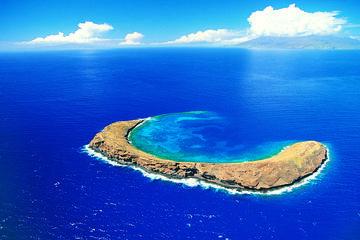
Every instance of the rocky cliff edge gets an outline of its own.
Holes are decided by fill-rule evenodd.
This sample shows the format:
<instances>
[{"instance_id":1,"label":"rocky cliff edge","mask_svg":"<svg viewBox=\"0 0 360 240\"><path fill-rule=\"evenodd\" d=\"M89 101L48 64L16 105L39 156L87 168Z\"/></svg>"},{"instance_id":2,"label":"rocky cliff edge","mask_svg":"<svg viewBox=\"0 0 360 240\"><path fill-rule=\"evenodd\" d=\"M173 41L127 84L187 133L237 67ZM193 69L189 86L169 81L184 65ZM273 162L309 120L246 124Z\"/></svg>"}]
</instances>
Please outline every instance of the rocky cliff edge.
<instances>
[{"instance_id":1,"label":"rocky cliff edge","mask_svg":"<svg viewBox=\"0 0 360 240\"><path fill-rule=\"evenodd\" d=\"M169 176L175 178L186 178L191 177L196 178L223 186L233 188L263 190L290 185L299 180L314 173L327 158L327 150L325 146L319 142L311 141L299 142L292 145L277 155L270 158L251 162L233 163L210 163L188 162L180 162L159 158L139 150L132 146L129 142L127 137L129 132L145 120L134 120L130 121L123 121L114 123L104 128L102 132L97 133L89 145L93 150L101 153L116 162L123 164L139 166L149 172L153 172Z\"/></svg>"}]
</instances>

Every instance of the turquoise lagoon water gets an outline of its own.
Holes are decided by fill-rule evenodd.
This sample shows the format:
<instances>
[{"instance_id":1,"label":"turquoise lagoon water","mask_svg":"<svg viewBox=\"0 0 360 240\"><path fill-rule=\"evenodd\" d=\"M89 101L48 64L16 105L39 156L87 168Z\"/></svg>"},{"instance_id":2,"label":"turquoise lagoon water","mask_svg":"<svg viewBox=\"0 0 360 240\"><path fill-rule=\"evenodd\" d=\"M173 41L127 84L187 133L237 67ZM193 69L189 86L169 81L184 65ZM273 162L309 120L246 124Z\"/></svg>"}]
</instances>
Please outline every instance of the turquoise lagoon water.
<instances>
[{"instance_id":1,"label":"turquoise lagoon water","mask_svg":"<svg viewBox=\"0 0 360 240\"><path fill-rule=\"evenodd\" d=\"M166 114L149 118L143 123L134 129L128 137L133 146L145 152L161 158L179 161L196 162L226 163L233 162L244 162L258 160L273 156L295 141L284 141L256 142L252 143L247 141L247 136L240 135L231 139L229 137L234 128L226 118L214 112L201 111Z\"/></svg>"}]
</instances>

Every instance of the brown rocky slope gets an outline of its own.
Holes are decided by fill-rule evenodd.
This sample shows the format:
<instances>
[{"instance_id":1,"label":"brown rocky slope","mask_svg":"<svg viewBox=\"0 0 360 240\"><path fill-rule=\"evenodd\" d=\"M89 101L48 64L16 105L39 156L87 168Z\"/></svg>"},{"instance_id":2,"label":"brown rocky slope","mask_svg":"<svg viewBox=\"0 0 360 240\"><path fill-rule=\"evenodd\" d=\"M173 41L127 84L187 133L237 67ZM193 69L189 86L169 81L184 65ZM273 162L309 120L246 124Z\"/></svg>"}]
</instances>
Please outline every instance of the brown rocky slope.
<instances>
[{"instance_id":1,"label":"brown rocky slope","mask_svg":"<svg viewBox=\"0 0 360 240\"><path fill-rule=\"evenodd\" d=\"M175 178L181 178L192 177L221 185L227 187L244 189L264 190L289 185L315 172L327 158L327 151L325 146L318 142L312 141L300 142L292 145L277 155L267 159L249 162L235 163L210 163L188 162L179 162L171 160L162 159L141 151L132 146L128 141L128 137L129 132L145 120L133 120L113 123L106 127L103 131L96 134L89 146L94 150L101 153L114 161L124 164L139 166L149 172L155 172Z\"/></svg>"}]
</instances>

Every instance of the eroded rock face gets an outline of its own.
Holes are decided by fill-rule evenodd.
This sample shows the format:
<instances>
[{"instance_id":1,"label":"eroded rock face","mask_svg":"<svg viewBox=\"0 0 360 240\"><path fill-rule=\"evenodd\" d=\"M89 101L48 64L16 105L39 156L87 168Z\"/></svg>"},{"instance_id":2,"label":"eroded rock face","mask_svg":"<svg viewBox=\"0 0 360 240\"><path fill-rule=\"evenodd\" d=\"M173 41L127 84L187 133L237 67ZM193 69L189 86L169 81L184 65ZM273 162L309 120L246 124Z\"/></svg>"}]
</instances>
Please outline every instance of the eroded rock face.
<instances>
[{"instance_id":1,"label":"eroded rock face","mask_svg":"<svg viewBox=\"0 0 360 240\"><path fill-rule=\"evenodd\" d=\"M139 166L150 172L154 172L166 175L170 177L179 178L193 177L227 187L236 188L244 188L258 190L262 190L289 185L315 172L327 158L327 151L325 146L318 142L312 141L300 142L293 145L274 157L258 161L238 163L209 163L179 162L158 158L135 148L129 143L127 137L131 130L145 120L133 120L131 121L123 121L114 123L108 126L101 132L97 134L90 143L90 147L96 151L101 153L109 158L122 164L129 164Z\"/></svg>"}]
</instances>

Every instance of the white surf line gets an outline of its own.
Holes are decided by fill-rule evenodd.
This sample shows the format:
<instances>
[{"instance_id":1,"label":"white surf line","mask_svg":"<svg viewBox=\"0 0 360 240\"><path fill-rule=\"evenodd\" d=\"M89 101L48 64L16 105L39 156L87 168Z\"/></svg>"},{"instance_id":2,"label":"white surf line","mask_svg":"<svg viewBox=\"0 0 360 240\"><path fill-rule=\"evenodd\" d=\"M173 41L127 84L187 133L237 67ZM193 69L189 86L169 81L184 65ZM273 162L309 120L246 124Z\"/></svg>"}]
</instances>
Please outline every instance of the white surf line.
<instances>
[{"instance_id":1,"label":"white surf line","mask_svg":"<svg viewBox=\"0 0 360 240\"><path fill-rule=\"evenodd\" d=\"M330 155L329 150L326 146L327 152L327 158L323 164L312 174L289 186L279 187L279 188L262 191L257 190L241 189L229 188L223 187L219 185L207 182L201 180L196 178L188 178L180 179L168 177L164 175L148 172L140 167L132 165L121 164L106 157L90 148L89 145L85 145L81 151L86 153L90 156L106 162L114 166L128 167L141 172L144 176L149 178L152 180L159 180L171 182L178 184L182 184L191 187L200 187L204 189L213 189L217 191L221 191L226 192L233 195L243 195L247 194L254 195L264 195L262 196L280 195L291 192L305 185L312 183L314 183L317 178L326 167L328 162L330 161Z\"/></svg>"},{"instance_id":2,"label":"white surf line","mask_svg":"<svg viewBox=\"0 0 360 240\"><path fill-rule=\"evenodd\" d=\"M126 136L126 138L128 142L128 143L132 144L132 142L130 140L130 136L133 130L144 124L146 121L153 119L152 117L147 117L149 118L140 119L138 119L143 121L130 130Z\"/></svg>"}]
</instances>

